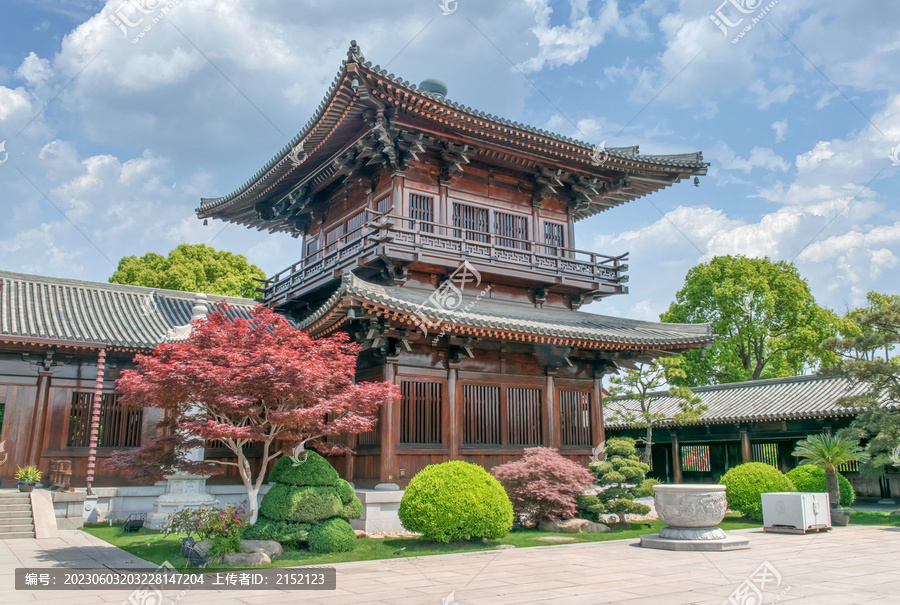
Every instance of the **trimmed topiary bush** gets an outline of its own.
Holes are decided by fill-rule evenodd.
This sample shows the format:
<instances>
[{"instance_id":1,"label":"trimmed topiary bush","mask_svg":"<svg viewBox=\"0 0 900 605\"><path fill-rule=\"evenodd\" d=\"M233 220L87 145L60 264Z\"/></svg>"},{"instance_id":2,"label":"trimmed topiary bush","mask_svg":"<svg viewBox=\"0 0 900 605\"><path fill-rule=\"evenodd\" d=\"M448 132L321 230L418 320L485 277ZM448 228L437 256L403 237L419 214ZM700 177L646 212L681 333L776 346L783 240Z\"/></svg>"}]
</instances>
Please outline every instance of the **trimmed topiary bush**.
<instances>
[{"instance_id":1,"label":"trimmed topiary bush","mask_svg":"<svg viewBox=\"0 0 900 605\"><path fill-rule=\"evenodd\" d=\"M269 475L269 482L300 486L338 486L341 479L336 471L327 460L314 451L306 451L307 457L304 463L295 466L291 457L283 456L277 460Z\"/></svg>"},{"instance_id":2,"label":"trimmed topiary bush","mask_svg":"<svg viewBox=\"0 0 900 605\"><path fill-rule=\"evenodd\" d=\"M502 483L513 505L515 512L531 525L536 525L545 519L554 520L574 518L577 510L576 501L594 482L594 477L585 467L560 455L556 449L541 447L524 449L523 458L495 467L491 473Z\"/></svg>"},{"instance_id":3,"label":"trimmed topiary bush","mask_svg":"<svg viewBox=\"0 0 900 605\"><path fill-rule=\"evenodd\" d=\"M346 480L340 479L337 485L338 495L343 505L350 504L356 496L353 488Z\"/></svg>"},{"instance_id":4,"label":"trimmed topiary bush","mask_svg":"<svg viewBox=\"0 0 900 605\"><path fill-rule=\"evenodd\" d=\"M313 522L338 516L343 508L341 501L334 488L325 486L299 486L275 484L264 497L260 507L260 514L271 520L296 522Z\"/></svg>"},{"instance_id":5,"label":"trimmed topiary bush","mask_svg":"<svg viewBox=\"0 0 900 605\"><path fill-rule=\"evenodd\" d=\"M816 465L809 464L799 466L789 471L786 475L793 483L798 491L805 492L827 493L826 477L824 468ZM840 506L845 508L851 506L855 500L855 493L849 481L839 473L837 474L840 492Z\"/></svg>"},{"instance_id":6,"label":"trimmed topiary bush","mask_svg":"<svg viewBox=\"0 0 900 605\"><path fill-rule=\"evenodd\" d=\"M283 545L294 548L300 548L306 541L307 535L312 526L308 523L289 523L281 521L275 521L261 517L256 524L247 528L244 532L242 538L248 540L269 540L278 542Z\"/></svg>"},{"instance_id":7,"label":"trimmed topiary bush","mask_svg":"<svg viewBox=\"0 0 900 605\"><path fill-rule=\"evenodd\" d=\"M721 477L720 482L726 486L726 496L729 509L740 512L746 517L756 520L762 520L761 494L775 492L793 492L797 491L792 481L777 469L767 464L756 462L742 464L734 467Z\"/></svg>"},{"instance_id":8,"label":"trimmed topiary bush","mask_svg":"<svg viewBox=\"0 0 900 605\"><path fill-rule=\"evenodd\" d=\"M328 461L315 452L307 451L307 457L302 463L296 465L291 457L282 457L274 465L269 477L275 484L262 499L257 524L243 532L246 539L275 540L284 545L296 548L305 541L313 552L343 552L354 549L357 537L347 520L362 516L363 507L352 486L340 477ZM313 547L313 533L316 543ZM338 550L326 550L333 547Z\"/></svg>"},{"instance_id":9,"label":"trimmed topiary bush","mask_svg":"<svg viewBox=\"0 0 900 605\"><path fill-rule=\"evenodd\" d=\"M403 495L399 510L399 517L406 530L422 533L425 539L444 543L482 538L495 539L505 536L512 529L513 507L502 485L480 466L462 461L450 461L440 464L430 465L412 477Z\"/></svg>"},{"instance_id":10,"label":"trimmed topiary bush","mask_svg":"<svg viewBox=\"0 0 900 605\"><path fill-rule=\"evenodd\" d=\"M344 505L339 515L342 518L348 520L361 517L363 513L363 506L359 498L354 494L351 501Z\"/></svg>"},{"instance_id":11,"label":"trimmed topiary bush","mask_svg":"<svg viewBox=\"0 0 900 605\"><path fill-rule=\"evenodd\" d=\"M357 541L356 534L348 521L338 518L333 518L316 524L311 528L307 537L307 542L311 552L322 553L349 552L355 549Z\"/></svg>"}]
</instances>

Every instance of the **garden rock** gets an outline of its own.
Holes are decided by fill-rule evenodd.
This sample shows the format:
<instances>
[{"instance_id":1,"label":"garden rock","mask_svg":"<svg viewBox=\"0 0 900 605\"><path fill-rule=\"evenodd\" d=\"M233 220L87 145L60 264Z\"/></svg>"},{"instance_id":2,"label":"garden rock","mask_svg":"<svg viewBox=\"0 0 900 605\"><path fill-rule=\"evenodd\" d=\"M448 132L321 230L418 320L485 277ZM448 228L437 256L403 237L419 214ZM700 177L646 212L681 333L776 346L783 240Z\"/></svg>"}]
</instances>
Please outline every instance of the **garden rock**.
<instances>
[{"instance_id":1,"label":"garden rock","mask_svg":"<svg viewBox=\"0 0 900 605\"><path fill-rule=\"evenodd\" d=\"M238 566L256 566L271 563L271 560L268 555L262 552L254 552L250 553L238 553L226 555L222 558L225 565Z\"/></svg>"},{"instance_id":2,"label":"garden rock","mask_svg":"<svg viewBox=\"0 0 900 605\"><path fill-rule=\"evenodd\" d=\"M266 540L242 540L240 546L242 553L262 553L266 555L271 559L281 556L283 553L283 548L278 542Z\"/></svg>"},{"instance_id":3,"label":"garden rock","mask_svg":"<svg viewBox=\"0 0 900 605\"><path fill-rule=\"evenodd\" d=\"M596 523L583 519L574 518L565 520L557 521L544 520L538 526L538 530L554 533L572 533L595 532L602 532L609 531L609 527L600 523Z\"/></svg>"}]
</instances>

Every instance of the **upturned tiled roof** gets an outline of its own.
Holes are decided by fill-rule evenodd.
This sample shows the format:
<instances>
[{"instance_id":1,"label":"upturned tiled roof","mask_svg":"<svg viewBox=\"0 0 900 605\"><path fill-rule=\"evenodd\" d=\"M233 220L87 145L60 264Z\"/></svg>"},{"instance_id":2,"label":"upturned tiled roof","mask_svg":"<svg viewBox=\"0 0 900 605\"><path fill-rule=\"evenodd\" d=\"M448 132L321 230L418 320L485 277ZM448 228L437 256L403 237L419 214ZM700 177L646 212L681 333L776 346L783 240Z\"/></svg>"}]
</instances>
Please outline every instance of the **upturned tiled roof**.
<instances>
[{"instance_id":1,"label":"upturned tiled roof","mask_svg":"<svg viewBox=\"0 0 900 605\"><path fill-rule=\"evenodd\" d=\"M170 329L190 323L192 308L196 295L192 293L134 286L73 280L0 271L0 340L10 342L35 340L65 341L71 343L100 343L112 348L135 350L151 349L165 340ZM247 299L210 295L206 298L209 304L222 300L232 306L232 316L248 317L256 302Z\"/></svg>"},{"instance_id":2,"label":"upturned tiled roof","mask_svg":"<svg viewBox=\"0 0 900 605\"><path fill-rule=\"evenodd\" d=\"M344 274L341 285L335 293L310 316L299 324L299 328L326 327L321 322L330 316L335 321L333 311L343 299L349 297L367 301L377 307L414 317L418 313L435 324L478 328L605 344L614 347L625 344L630 348L676 348L684 346L700 346L713 340L710 324L671 324L623 319L581 311L553 308L535 308L533 304L478 298L479 288L471 285L464 290L460 303L453 309L442 308L429 300L436 290L402 286L382 286L363 280L349 271ZM433 328L431 332L440 332L440 328Z\"/></svg>"},{"instance_id":3,"label":"upturned tiled roof","mask_svg":"<svg viewBox=\"0 0 900 605\"><path fill-rule=\"evenodd\" d=\"M842 378L827 376L799 376L795 377L750 381L695 388L691 389L708 408L698 420L683 424L707 424L758 421L772 421L802 418L847 416L857 414L859 409L837 405L837 401L844 396L864 394L868 388L863 385L856 385ZM622 421L619 411L625 409L634 409L638 402L616 397L604 400L604 421L607 429L628 429L631 425ZM680 412L679 399L671 396L666 392L651 393L652 403L651 411L658 412L670 417ZM666 425L680 424L670 421L661 424Z\"/></svg>"},{"instance_id":4,"label":"upturned tiled roof","mask_svg":"<svg viewBox=\"0 0 900 605\"><path fill-rule=\"evenodd\" d=\"M353 122L356 135L358 125L353 116L364 109L357 107L358 99L347 96L348 85L352 78L368 78L381 83L394 94L426 101L438 113L457 116L464 122L480 122L519 141L522 150L535 154L539 148L566 149L582 168L589 172L600 167L596 157L602 157L603 168L626 174L645 177L632 182L630 192L616 193L622 199L614 205L637 198L670 185L691 175L705 175L709 164L703 161L702 152L666 155L640 155L638 146L607 148L554 133L480 111L424 90L365 60L358 46L353 41L348 54L314 114L298 134L244 184L225 196L213 198L203 198L197 212L200 218L214 217L245 222L232 212L226 212L224 208L235 204L248 205L277 189L282 194L281 186L286 182L297 183L308 176L309 165L324 160L316 152L339 129L344 121ZM661 174L674 172L680 175L675 181L656 180ZM600 206L578 219L603 210L609 206ZM298 161L297 149L304 151L304 159ZM397 111L406 108L407 104L398 102ZM339 148L328 147L328 155Z\"/></svg>"}]
</instances>

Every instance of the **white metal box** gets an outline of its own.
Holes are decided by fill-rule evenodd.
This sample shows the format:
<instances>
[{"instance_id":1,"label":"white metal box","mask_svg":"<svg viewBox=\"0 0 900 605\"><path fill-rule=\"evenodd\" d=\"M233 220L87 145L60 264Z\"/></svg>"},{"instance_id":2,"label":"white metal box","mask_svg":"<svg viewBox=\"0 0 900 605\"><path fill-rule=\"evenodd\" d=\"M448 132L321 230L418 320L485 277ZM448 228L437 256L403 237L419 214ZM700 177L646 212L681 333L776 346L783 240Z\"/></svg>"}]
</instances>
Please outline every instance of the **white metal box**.
<instances>
[{"instance_id":1,"label":"white metal box","mask_svg":"<svg viewBox=\"0 0 900 605\"><path fill-rule=\"evenodd\" d=\"M831 528L830 500L828 493L789 492L761 493L764 525L764 531L794 533L805 533L809 531L823 531Z\"/></svg>"}]
</instances>

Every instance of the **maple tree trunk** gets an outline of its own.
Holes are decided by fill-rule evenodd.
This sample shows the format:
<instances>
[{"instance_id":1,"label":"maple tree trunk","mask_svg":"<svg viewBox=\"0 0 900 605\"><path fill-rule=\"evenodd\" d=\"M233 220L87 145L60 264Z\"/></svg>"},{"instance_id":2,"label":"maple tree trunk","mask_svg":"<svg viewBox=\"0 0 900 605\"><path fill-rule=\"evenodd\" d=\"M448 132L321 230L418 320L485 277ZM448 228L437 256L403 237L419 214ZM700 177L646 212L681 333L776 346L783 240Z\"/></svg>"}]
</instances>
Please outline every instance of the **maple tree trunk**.
<instances>
[{"instance_id":1,"label":"maple tree trunk","mask_svg":"<svg viewBox=\"0 0 900 605\"><path fill-rule=\"evenodd\" d=\"M248 523L254 526L258 518L258 503L259 483L261 483L261 477L258 477L259 481L255 482L253 480L251 468L249 462L244 455L241 447L237 447L236 451L238 459L238 465L237 467L248 497L248 504L250 515ZM261 474L265 472L265 467L260 470Z\"/></svg>"},{"instance_id":2,"label":"maple tree trunk","mask_svg":"<svg viewBox=\"0 0 900 605\"><path fill-rule=\"evenodd\" d=\"M254 487L249 487L248 485L247 490L248 500L251 504L251 515L248 523L254 526L258 519L258 507L255 503L258 501L258 497L259 489Z\"/></svg>"}]
</instances>

